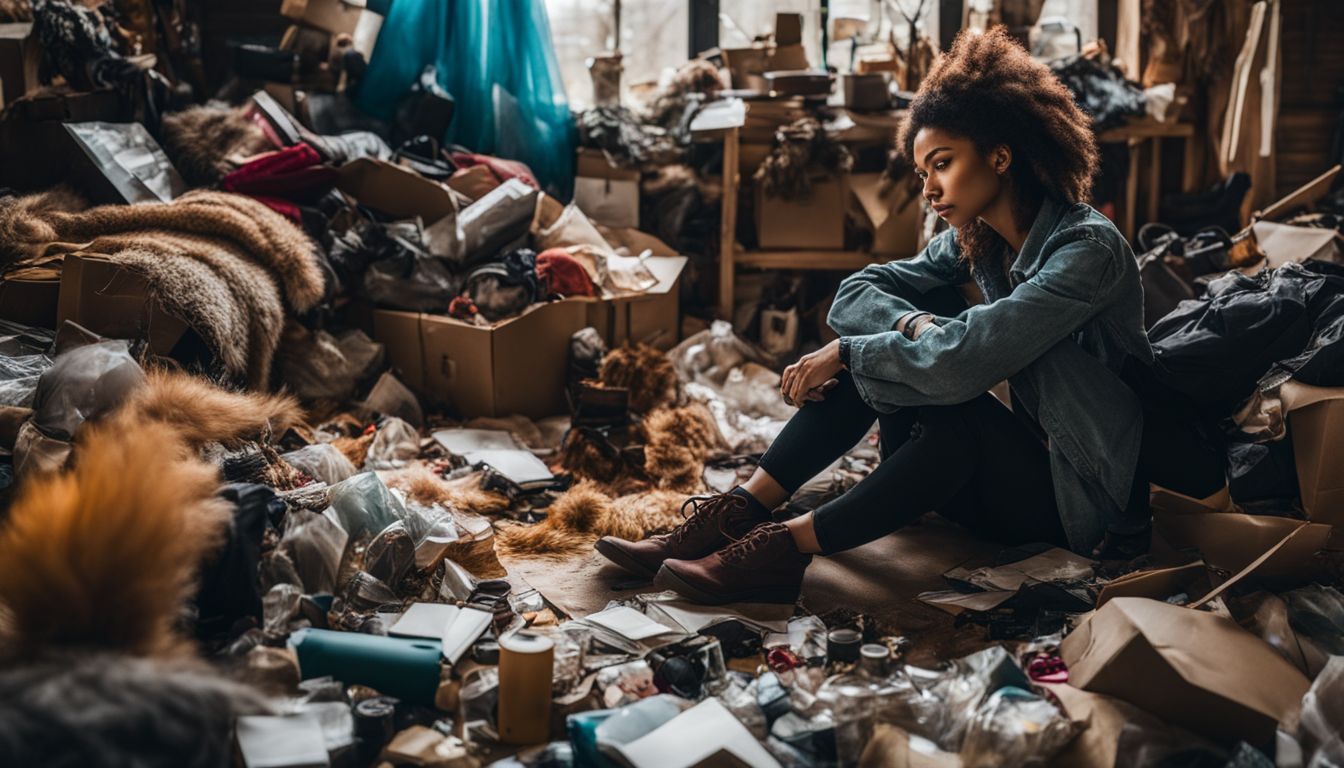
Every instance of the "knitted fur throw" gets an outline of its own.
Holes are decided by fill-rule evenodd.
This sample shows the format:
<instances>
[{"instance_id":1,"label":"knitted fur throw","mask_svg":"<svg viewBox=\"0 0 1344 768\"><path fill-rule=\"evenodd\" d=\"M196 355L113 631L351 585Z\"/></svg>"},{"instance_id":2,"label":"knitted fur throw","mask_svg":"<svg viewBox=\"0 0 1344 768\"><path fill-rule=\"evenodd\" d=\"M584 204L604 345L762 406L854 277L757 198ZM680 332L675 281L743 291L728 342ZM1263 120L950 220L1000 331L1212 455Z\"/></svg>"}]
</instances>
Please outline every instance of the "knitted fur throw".
<instances>
[{"instance_id":1,"label":"knitted fur throw","mask_svg":"<svg viewBox=\"0 0 1344 768\"><path fill-rule=\"evenodd\" d=\"M153 294L167 312L184 320L200 335L215 356L226 379L260 390L268 385L273 357L281 336L286 304L299 313L313 308L323 299L326 287L314 245L296 226L264 205L246 196L195 190L170 203L101 206L82 211L79 201L67 193L47 193L0 201L0 261L11 263L34 256L82 252L104 255L145 277Z\"/></svg>"}]
</instances>

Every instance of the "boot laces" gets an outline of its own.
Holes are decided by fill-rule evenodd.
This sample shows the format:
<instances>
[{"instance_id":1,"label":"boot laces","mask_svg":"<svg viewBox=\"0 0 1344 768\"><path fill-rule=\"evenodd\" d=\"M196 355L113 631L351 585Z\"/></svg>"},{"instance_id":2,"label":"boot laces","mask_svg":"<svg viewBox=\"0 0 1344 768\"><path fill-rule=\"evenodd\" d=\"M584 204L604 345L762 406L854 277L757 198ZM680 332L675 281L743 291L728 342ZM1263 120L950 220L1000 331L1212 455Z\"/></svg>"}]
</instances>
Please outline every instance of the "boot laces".
<instances>
[{"instance_id":1,"label":"boot laces","mask_svg":"<svg viewBox=\"0 0 1344 768\"><path fill-rule=\"evenodd\" d=\"M671 534L675 541L679 541L691 532L700 528L713 517L720 505L726 503L740 511L746 509L747 505L746 499L736 494L726 493L722 494L689 497L681 506L680 513L685 522L676 528ZM726 536L730 535L722 529L722 523L729 515L722 515L719 520L719 530ZM687 507L691 508L692 512L688 516Z\"/></svg>"},{"instance_id":2,"label":"boot laces","mask_svg":"<svg viewBox=\"0 0 1344 768\"><path fill-rule=\"evenodd\" d=\"M729 562L740 562L747 558L750 554L765 546L767 542L776 531L775 526L767 525L761 525L754 528L749 532L722 550L720 554L723 560Z\"/></svg>"}]
</instances>

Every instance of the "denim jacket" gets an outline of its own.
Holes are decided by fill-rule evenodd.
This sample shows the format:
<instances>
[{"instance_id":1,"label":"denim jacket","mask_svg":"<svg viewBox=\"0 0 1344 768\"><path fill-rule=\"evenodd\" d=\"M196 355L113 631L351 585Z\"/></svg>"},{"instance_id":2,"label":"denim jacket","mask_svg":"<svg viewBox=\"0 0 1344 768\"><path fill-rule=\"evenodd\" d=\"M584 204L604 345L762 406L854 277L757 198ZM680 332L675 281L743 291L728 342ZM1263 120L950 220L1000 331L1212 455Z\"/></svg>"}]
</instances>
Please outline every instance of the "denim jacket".
<instances>
[{"instance_id":1,"label":"denim jacket","mask_svg":"<svg viewBox=\"0 0 1344 768\"><path fill-rule=\"evenodd\" d=\"M1071 549L1085 553L1100 540L1108 525L1131 529L1138 521L1125 519L1142 436L1142 411L1138 398L1120 378L1121 367L1129 355L1151 364L1152 354L1143 325L1143 296L1136 261L1129 245L1110 221L1086 204L1063 205L1046 200L1004 279L974 271L960 256L954 229L941 233L915 258L867 267L842 281L828 317L829 326L847 340L849 369L864 401L883 413L905 406L946 405L968 401L1006 378L1020 402L1047 434L1055 496ZM938 317L912 342L894 329L898 319L916 308L896 294L964 283L973 276L987 300L953 317ZM1006 510L1015 500L1002 499Z\"/></svg>"}]
</instances>

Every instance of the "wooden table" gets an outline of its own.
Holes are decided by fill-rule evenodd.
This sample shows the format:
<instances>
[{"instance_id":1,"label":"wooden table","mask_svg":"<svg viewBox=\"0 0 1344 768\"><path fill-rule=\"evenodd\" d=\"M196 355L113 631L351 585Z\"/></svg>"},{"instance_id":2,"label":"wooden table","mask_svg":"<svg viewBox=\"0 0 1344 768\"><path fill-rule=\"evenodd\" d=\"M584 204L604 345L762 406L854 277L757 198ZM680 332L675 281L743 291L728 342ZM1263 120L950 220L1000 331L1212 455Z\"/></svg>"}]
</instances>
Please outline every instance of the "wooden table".
<instances>
[{"instance_id":1,"label":"wooden table","mask_svg":"<svg viewBox=\"0 0 1344 768\"><path fill-rule=\"evenodd\" d=\"M1123 196L1117 214L1117 225L1124 236L1132 242L1136 234L1140 162L1139 157L1143 144L1149 145L1146 211L1146 221L1153 222L1158 221L1161 192L1161 143L1163 138L1180 138L1184 140L1183 165L1181 191L1191 191L1196 183L1197 160L1194 141L1195 129L1192 123L1160 123L1150 119L1134 121L1100 133L1097 138L1100 143L1125 143L1130 149L1130 159Z\"/></svg>"}]
</instances>

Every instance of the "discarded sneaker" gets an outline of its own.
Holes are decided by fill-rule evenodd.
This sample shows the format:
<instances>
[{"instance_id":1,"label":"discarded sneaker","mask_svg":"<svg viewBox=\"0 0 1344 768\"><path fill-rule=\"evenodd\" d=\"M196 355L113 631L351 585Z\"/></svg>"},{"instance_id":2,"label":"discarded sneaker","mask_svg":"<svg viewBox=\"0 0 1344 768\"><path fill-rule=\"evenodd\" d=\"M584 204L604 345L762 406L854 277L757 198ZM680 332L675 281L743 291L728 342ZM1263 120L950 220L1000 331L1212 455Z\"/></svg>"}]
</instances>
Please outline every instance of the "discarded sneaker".
<instances>
[{"instance_id":1,"label":"discarded sneaker","mask_svg":"<svg viewBox=\"0 0 1344 768\"><path fill-rule=\"evenodd\" d=\"M632 573L651 580L664 561L670 559L695 560L715 552L740 538L755 526L769 520L768 513L761 514L759 504L752 504L742 490L717 495L690 497L683 505L681 511L686 522L666 534L653 536L639 541L630 541L612 536L603 537L595 545L596 550L610 561ZM687 516L688 506L694 511Z\"/></svg>"},{"instance_id":2,"label":"discarded sneaker","mask_svg":"<svg viewBox=\"0 0 1344 768\"><path fill-rule=\"evenodd\" d=\"M788 528L781 523L769 522L756 526L745 536L719 551L697 560L668 559L654 578L655 586L671 590L698 603L715 605L742 602L781 603L792 604L798 599L805 571L813 556L799 551Z\"/></svg>"}]
</instances>

